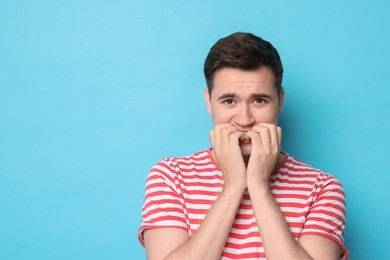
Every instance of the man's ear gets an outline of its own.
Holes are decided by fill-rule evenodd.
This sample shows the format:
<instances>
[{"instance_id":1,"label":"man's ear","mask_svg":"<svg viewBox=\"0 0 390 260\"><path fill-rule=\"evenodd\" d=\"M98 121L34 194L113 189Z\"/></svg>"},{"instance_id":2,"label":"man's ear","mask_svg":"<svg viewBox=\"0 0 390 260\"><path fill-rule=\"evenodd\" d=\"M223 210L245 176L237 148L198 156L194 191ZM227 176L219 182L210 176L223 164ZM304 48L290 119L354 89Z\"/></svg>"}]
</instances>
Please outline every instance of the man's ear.
<instances>
[{"instance_id":1,"label":"man's ear","mask_svg":"<svg viewBox=\"0 0 390 260\"><path fill-rule=\"evenodd\" d=\"M285 95L284 89L282 86L280 91L279 98L279 113L283 112L282 111L283 104L284 100L284 93Z\"/></svg>"},{"instance_id":2,"label":"man's ear","mask_svg":"<svg viewBox=\"0 0 390 260\"><path fill-rule=\"evenodd\" d=\"M211 99L210 94L207 87L204 90L204 98L207 110L210 115L212 114L211 102L210 97Z\"/></svg>"}]
</instances>

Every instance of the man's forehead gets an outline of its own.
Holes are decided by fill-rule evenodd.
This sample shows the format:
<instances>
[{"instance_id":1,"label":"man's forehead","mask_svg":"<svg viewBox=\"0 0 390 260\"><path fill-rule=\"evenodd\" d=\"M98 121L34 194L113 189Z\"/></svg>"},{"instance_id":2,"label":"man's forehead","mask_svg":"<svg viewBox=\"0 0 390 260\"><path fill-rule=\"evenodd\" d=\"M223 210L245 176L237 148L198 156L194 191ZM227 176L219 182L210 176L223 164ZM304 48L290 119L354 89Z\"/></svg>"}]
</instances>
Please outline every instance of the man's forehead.
<instances>
[{"instance_id":1,"label":"man's forehead","mask_svg":"<svg viewBox=\"0 0 390 260\"><path fill-rule=\"evenodd\" d=\"M212 93L219 97L220 96L240 97L241 96L250 96L273 95L277 93L275 86L272 84L266 84L268 85L260 84L222 84L218 85L214 85L214 87Z\"/></svg>"},{"instance_id":2,"label":"man's forehead","mask_svg":"<svg viewBox=\"0 0 390 260\"><path fill-rule=\"evenodd\" d=\"M266 67L262 67L252 71L247 71L238 69L226 68L221 69L216 72L213 80L214 84L212 85L221 86L236 86L236 85L241 87L257 85L274 85L275 79L272 70Z\"/></svg>"}]
</instances>

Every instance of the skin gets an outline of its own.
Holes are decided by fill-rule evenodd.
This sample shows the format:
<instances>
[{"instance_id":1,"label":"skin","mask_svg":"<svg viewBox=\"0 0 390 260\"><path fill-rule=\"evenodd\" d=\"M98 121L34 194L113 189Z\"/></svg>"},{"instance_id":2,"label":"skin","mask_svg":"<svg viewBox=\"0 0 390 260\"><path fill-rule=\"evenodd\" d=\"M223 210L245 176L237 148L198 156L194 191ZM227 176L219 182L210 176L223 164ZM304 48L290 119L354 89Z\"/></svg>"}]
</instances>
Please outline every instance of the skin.
<instances>
[{"instance_id":1,"label":"skin","mask_svg":"<svg viewBox=\"0 0 390 260\"><path fill-rule=\"evenodd\" d=\"M272 194L269 184L269 179L273 170L282 160L284 156L280 153L281 137L281 128L277 126L284 99L284 89L278 96L274 83L275 79L272 70L263 66L256 70L246 71L230 68L222 68L215 73L212 94L205 88L204 95L207 109L213 120L214 129L210 131L210 139L213 147L212 153L224 176L224 186L220 195L214 203L200 227L194 236L190 238L186 231L178 228L163 228L151 229L144 231L144 240L148 259L219 259L244 192L248 190L252 203L257 225L261 233L264 248L268 259L339 259L340 253L340 247L335 242L323 237L311 235L302 236L297 242L293 237L283 215Z\"/></svg>"}]
</instances>

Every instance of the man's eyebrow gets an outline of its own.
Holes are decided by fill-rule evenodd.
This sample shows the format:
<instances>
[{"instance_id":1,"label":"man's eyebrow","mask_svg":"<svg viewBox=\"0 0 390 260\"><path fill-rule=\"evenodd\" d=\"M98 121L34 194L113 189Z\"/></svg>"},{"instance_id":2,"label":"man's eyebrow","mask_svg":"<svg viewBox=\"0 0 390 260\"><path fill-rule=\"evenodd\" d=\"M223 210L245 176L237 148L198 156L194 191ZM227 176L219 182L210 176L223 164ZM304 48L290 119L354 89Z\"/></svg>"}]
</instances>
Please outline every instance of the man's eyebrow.
<instances>
[{"instance_id":1,"label":"man's eyebrow","mask_svg":"<svg viewBox=\"0 0 390 260\"><path fill-rule=\"evenodd\" d=\"M271 100L272 98L272 96L268 94L264 93L254 93L250 95L251 100L252 99L267 99ZM225 93L218 97L218 101L221 101L227 99L235 99L240 97L235 93L232 93L228 92L230 93Z\"/></svg>"},{"instance_id":2,"label":"man's eyebrow","mask_svg":"<svg viewBox=\"0 0 390 260\"><path fill-rule=\"evenodd\" d=\"M218 98L219 101L227 99L233 99L238 97L239 96L235 93L225 93L220 96Z\"/></svg>"},{"instance_id":3,"label":"man's eyebrow","mask_svg":"<svg viewBox=\"0 0 390 260\"><path fill-rule=\"evenodd\" d=\"M255 93L251 95L251 98L254 99L272 99L272 96L268 94L264 93Z\"/></svg>"}]
</instances>

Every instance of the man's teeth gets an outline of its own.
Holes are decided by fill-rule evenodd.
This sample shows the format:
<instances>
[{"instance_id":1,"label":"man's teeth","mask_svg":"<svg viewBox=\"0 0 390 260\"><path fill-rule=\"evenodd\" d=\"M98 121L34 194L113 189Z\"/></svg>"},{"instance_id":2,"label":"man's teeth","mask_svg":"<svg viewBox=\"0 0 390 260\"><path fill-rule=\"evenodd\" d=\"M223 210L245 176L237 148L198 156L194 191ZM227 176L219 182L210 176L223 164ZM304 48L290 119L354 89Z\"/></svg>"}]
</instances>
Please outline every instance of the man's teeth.
<instances>
[{"instance_id":1,"label":"man's teeth","mask_svg":"<svg viewBox=\"0 0 390 260\"><path fill-rule=\"evenodd\" d=\"M240 138L240 141L250 140L251 138L244 132L243 132Z\"/></svg>"}]
</instances>

